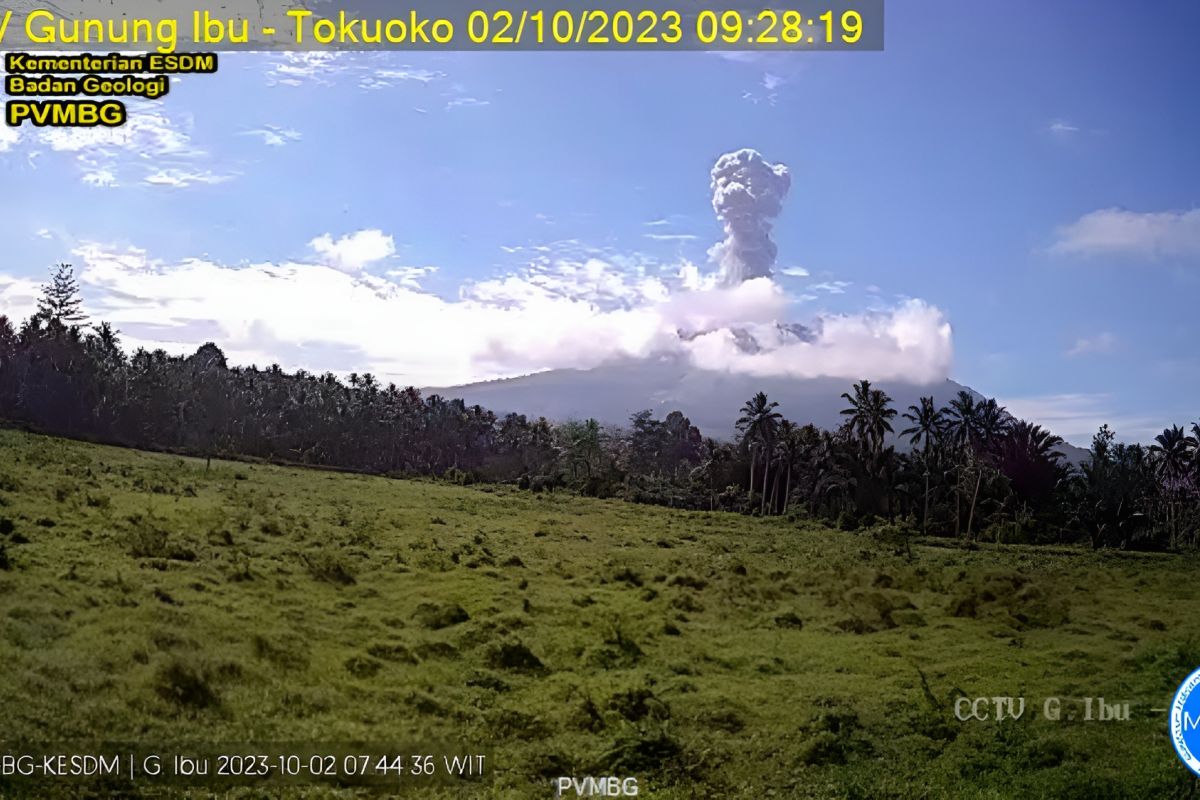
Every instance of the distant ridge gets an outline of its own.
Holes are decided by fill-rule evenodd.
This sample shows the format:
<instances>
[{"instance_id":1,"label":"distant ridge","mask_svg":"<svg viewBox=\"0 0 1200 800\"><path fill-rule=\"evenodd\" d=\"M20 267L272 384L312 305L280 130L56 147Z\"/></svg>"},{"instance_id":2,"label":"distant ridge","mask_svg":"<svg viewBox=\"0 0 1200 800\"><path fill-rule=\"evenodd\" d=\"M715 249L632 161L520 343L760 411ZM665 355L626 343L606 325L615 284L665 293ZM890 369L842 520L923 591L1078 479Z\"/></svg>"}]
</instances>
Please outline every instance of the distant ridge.
<instances>
[{"instance_id":1,"label":"distant ridge","mask_svg":"<svg viewBox=\"0 0 1200 800\"><path fill-rule=\"evenodd\" d=\"M625 425L633 413L649 408L659 417L676 409L682 412L707 436L726 440L735 437L735 422L742 404L759 390L766 393L788 420L832 430L842 423L841 410L846 405L840 394L851 389L852 381L838 378L766 377L698 369L679 358L661 357L612 363L590 369L558 369L512 378L425 390L483 406L497 413L517 412L532 418L543 416L553 421L594 418L604 424ZM888 393L901 414L923 396L932 396L939 406L945 405L963 389L981 398L982 394L950 379L931 384L884 381L874 384ZM1065 443L1060 450L1072 464L1086 459L1088 451ZM905 425L895 424L898 433Z\"/></svg>"}]
</instances>

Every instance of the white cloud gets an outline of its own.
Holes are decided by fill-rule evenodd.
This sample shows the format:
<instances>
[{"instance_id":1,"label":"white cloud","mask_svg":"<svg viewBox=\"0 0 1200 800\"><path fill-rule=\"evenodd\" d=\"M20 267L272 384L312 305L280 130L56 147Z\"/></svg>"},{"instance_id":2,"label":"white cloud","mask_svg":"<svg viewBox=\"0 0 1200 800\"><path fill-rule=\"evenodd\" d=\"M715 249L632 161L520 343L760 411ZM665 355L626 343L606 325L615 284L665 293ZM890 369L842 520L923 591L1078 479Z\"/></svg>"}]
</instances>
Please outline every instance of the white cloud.
<instances>
[{"instance_id":1,"label":"white cloud","mask_svg":"<svg viewBox=\"0 0 1200 800\"><path fill-rule=\"evenodd\" d=\"M11 149L18 143L21 138L21 130L15 127L11 127L7 125L0 125L0 152L5 152Z\"/></svg>"},{"instance_id":2,"label":"white cloud","mask_svg":"<svg viewBox=\"0 0 1200 800\"><path fill-rule=\"evenodd\" d=\"M681 241L694 240L698 238L695 234L665 234L647 233L642 235L647 239L662 241Z\"/></svg>"},{"instance_id":3,"label":"white cloud","mask_svg":"<svg viewBox=\"0 0 1200 800\"><path fill-rule=\"evenodd\" d=\"M198 151L192 146L189 133L190 121L180 122L162 113L139 108L131 109L127 122L120 127L110 128L101 126L45 128L38 132L38 139L52 150L62 152L102 151L106 152L125 151L140 155L161 156L199 155Z\"/></svg>"},{"instance_id":4,"label":"white cloud","mask_svg":"<svg viewBox=\"0 0 1200 800\"><path fill-rule=\"evenodd\" d=\"M341 271L351 273L360 271L369 264L387 258L395 253L394 238L377 229L366 229L340 237L336 242L328 232L311 240L309 244L328 265Z\"/></svg>"},{"instance_id":5,"label":"white cloud","mask_svg":"<svg viewBox=\"0 0 1200 800\"><path fill-rule=\"evenodd\" d=\"M1058 230L1058 239L1051 247L1052 252L1067 254L1120 254L1150 257L1184 257L1200 255L1200 210L1155 212L1140 213L1117 208L1110 208L1091 212Z\"/></svg>"},{"instance_id":6,"label":"white cloud","mask_svg":"<svg viewBox=\"0 0 1200 800\"><path fill-rule=\"evenodd\" d=\"M1102 332L1094 337L1084 337L1077 339L1075 343L1065 354L1069 357L1074 357L1091 354L1106 354L1112 352L1118 341L1116 336L1110 332Z\"/></svg>"},{"instance_id":7,"label":"white cloud","mask_svg":"<svg viewBox=\"0 0 1200 800\"><path fill-rule=\"evenodd\" d=\"M406 83L428 84L446 77L444 72L404 64L393 67L380 65L391 60L391 54L315 51L275 53L268 58L266 76L268 84L294 87L307 86L332 86L343 78L357 79L358 88L365 90L380 90Z\"/></svg>"},{"instance_id":8,"label":"white cloud","mask_svg":"<svg viewBox=\"0 0 1200 800\"><path fill-rule=\"evenodd\" d=\"M811 285L809 288L814 291L821 291L830 294L845 294L845 289L851 286L853 282L834 280Z\"/></svg>"},{"instance_id":9,"label":"white cloud","mask_svg":"<svg viewBox=\"0 0 1200 800\"><path fill-rule=\"evenodd\" d=\"M331 78L346 70L351 64L350 54L314 50L312 51L288 52L280 54L278 58L271 58L267 72L268 83L275 85L300 86L311 83L328 84Z\"/></svg>"},{"instance_id":10,"label":"white cloud","mask_svg":"<svg viewBox=\"0 0 1200 800\"><path fill-rule=\"evenodd\" d=\"M777 274L787 277L796 278L801 278L808 277L810 274L807 269L800 267L789 267L776 270Z\"/></svg>"},{"instance_id":11,"label":"white cloud","mask_svg":"<svg viewBox=\"0 0 1200 800\"><path fill-rule=\"evenodd\" d=\"M7 316L15 326L35 313L37 308L37 299L40 295L41 289L40 285L35 281L23 278L16 278L0 274L0 316Z\"/></svg>"},{"instance_id":12,"label":"white cloud","mask_svg":"<svg viewBox=\"0 0 1200 800\"><path fill-rule=\"evenodd\" d=\"M273 147L281 147L290 142L299 141L302 137L301 133L295 130L283 128L271 125L266 125L261 128L243 131L240 135L255 136L260 137L265 145Z\"/></svg>"},{"instance_id":13,"label":"white cloud","mask_svg":"<svg viewBox=\"0 0 1200 800\"><path fill-rule=\"evenodd\" d=\"M1102 425L1108 424L1123 441L1146 442L1162 431L1165 423L1155 418L1122 414L1113 409L1111 396L1104 394L1070 393L1002 399L1002 403L1015 416L1038 424L1080 447L1089 447L1092 438Z\"/></svg>"},{"instance_id":14,"label":"white cloud","mask_svg":"<svg viewBox=\"0 0 1200 800\"><path fill-rule=\"evenodd\" d=\"M468 96L459 96L449 100L445 106L446 110L450 110L456 108L481 107L490 105L490 101Z\"/></svg>"},{"instance_id":15,"label":"white cloud","mask_svg":"<svg viewBox=\"0 0 1200 800\"><path fill-rule=\"evenodd\" d=\"M785 79L781 76L770 73L764 73L762 80L762 87L769 92L773 92L785 83Z\"/></svg>"},{"instance_id":16,"label":"white cloud","mask_svg":"<svg viewBox=\"0 0 1200 800\"><path fill-rule=\"evenodd\" d=\"M82 182L90 186L102 188L114 187L118 185L116 176L112 169L105 167L90 167L85 169L81 177Z\"/></svg>"},{"instance_id":17,"label":"white cloud","mask_svg":"<svg viewBox=\"0 0 1200 800\"><path fill-rule=\"evenodd\" d=\"M154 186L162 186L174 188L184 188L199 184L217 184L231 180L233 176L217 174L207 170L194 170L171 168L167 168L154 171L143 178L143 183Z\"/></svg>"},{"instance_id":18,"label":"white cloud","mask_svg":"<svg viewBox=\"0 0 1200 800\"><path fill-rule=\"evenodd\" d=\"M360 271L361 265L392 253L391 239L378 231L362 231L336 240L327 234L312 241L326 263L266 263L232 266L196 258L165 264L138 248L85 244L75 250L89 315L114 323L129 346L161 347L173 353L189 353L202 341L216 341L237 364L278 362L289 369L373 372L385 380L422 385L447 385L563 367L588 368L617 357L642 357L659 353L682 354L699 367L755 374L934 381L946 377L952 362L951 328L940 311L917 300L869 313L827 316L806 323L812 334L803 340L779 325L794 300L770 278L755 278L733 287L717 286L716 276L685 262L675 275L640 264L639 258L562 258L551 254L520 272L462 286L457 298L447 299L418 288L432 268L398 268L383 277ZM37 290L34 285L0 277L0 313L27 317ZM755 338L755 348L745 348L746 334Z\"/></svg>"},{"instance_id":19,"label":"white cloud","mask_svg":"<svg viewBox=\"0 0 1200 800\"><path fill-rule=\"evenodd\" d=\"M1049 131L1055 135L1064 137L1079 132L1080 128L1067 122L1060 120L1056 120L1049 125Z\"/></svg>"},{"instance_id":20,"label":"white cloud","mask_svg":"<svg viewBox=\"0 0 1200 800\"><path fill-rule=\"evenodd\" d=\"M800 341L776 327L751 329L762 350L750 353L738 346L734 333L725 329L699 336L689 347L693 360L710 368L720 368L756 375L788 375L794 377L832 376L853 380L857 376L867 376L874 380L906 380L922 383L931 383L947 377L953 361L952 328L940 310L919 300L909 300L893 308L860 314L828 316L818 320L814 341ZM767 282L761 278L746 283Z\"/></svg>"},{"instance_id":21,"label":"white cloud","mask_svg":"<svg viewBox=\"0 0 1200 800\"><path fill-rule=\"evenodd\" d=\"M176 188L224 182L233 178L234 174L217 172L207 166L208 153L193 144L191 137L192 120L187 114L177 118L170 117L149 104L132 104L126 125L115 128L96 127L50 128L41 129L23 138L33 146L39 146L73 160L79 171L80 180L86 185L97 188L108 188L141 184ZM31 160L42 151L35 150L28 153Z\"/></svg>"},{"instance_id":22,"label":"white cloud","mask_svg":"<svg viewBox=\"0 0 1200 800\"><path fill-rule=\"evenodd\" d=\"M743 64L753 63L759 61L762 56L761 52L747 51L705 51L710 55L715 56L723 60Z\"/></svg>"},{"instance_id":23,"label":"white cloud","mask_svg":"<svg viewBox=\"0 0 1200 800\"><path fill-rule=\"evenodd\" d=\"M384 88L395 82L413 81L425 84L445 77L445 73L438 71L411 67L406 65L399 68L391 69L378 69L370 78L372 86L366 88Z\"/></svg>"},{"instance_id":24,"label":"white cloud","mask_svg":"<svg viewBox=\"0 0 1200 800\"><path fill-rule=\"evenodd\" d=\"M439 270L436 266L426 266L422 267L400 267L387 270L385 274L399 285L410 289L419 290L421 281Z\"/></svg>"}]
</instances>

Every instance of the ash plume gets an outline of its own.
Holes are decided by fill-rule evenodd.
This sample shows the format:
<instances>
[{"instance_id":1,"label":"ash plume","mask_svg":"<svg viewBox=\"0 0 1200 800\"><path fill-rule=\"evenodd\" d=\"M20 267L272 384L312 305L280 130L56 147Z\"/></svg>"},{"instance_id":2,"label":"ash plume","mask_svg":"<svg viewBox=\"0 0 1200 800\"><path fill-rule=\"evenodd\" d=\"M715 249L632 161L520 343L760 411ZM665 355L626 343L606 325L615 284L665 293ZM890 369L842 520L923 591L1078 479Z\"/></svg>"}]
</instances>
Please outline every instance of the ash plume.
<instances>
[{"instance_id":1,"label":"ash plume","mask_svg":"<svg viewBox=\"0 0 1200 800\"><path fill-rule=\"evenodd\" d=\"M770 237L774 219L782 211L782 202L790 187L791 180L788 168L782 164L773 164L765 160L758 151L747 148L721 155L711 170L712 206L724 226L726 238L711 249L709 254L720 265L723 283L732 286L752 278L769 277L777 255L777 247Z\"/></svg>"}]
</instances>

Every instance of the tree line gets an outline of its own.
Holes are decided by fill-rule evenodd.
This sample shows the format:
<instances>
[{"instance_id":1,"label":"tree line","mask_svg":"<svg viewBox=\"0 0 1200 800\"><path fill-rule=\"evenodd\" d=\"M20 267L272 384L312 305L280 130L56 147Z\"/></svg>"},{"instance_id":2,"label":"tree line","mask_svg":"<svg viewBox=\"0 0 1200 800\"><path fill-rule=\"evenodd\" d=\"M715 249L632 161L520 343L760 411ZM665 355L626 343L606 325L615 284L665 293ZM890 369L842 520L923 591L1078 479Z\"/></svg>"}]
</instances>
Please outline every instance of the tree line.
<instances>
[{"instance_id":1,"label":"tree line","mask_svg":"<svg viewBox=\"0 0 1200 800\"><path fill-rule=\"evenodd\" d=\"M208 342L187 358L141 348L127 356L109 323L87 324L71 268L60 264L43 290L36 313L17 327L0 315L0 418L58 435L212 457L253 458L398 476L432 476L459 482L510 482L536 492L564 488L589 495L694 509L817 518L848 530L867 528L961 538L965 542L1087 543L1096 548L1183 549L1200 545L1200 424L1167 427L1150 446L1119 443L1106 425L1095 436L1088 459L1076 467L1066 463L1060 437L1010 414L995 401L964 391L942 408L929 396L903 411L886 394L863 379L844 394L843 424L831 431L788 421L766 395L759 392L742 406L732 442L705 437L677 410L658 420L650 411L636 412L625 426L603 425L593 419L554 422L513 413L499 415L478 405L381 382L369 374L336 375L230 366L218 346Z\"/></svg>"}]
</instances>

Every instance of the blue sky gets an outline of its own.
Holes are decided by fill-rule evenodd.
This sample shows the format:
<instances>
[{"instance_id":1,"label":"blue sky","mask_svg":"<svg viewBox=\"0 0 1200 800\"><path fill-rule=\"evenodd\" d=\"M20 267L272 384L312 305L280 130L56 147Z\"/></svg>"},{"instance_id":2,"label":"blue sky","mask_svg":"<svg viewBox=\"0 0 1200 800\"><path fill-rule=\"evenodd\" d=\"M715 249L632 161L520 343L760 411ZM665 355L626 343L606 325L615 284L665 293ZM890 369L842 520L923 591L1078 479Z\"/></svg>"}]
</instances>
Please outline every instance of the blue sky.
<instances>
[{"instance_id":1,"label":"blue sky","mask_svg":"<svg viewBox=\"0 0 1200 800\"><path fill-rule=\"evenodd\" d=\"M892 2L883 53L718 55L701 53L281 55L223 55L218 75L184 77L163 100L131 107L131 124L119 132L0 130L0 173L4 180L0 313L24 317L48 264L65 259L78 265L92 316L114 320L128 342L183 352L212 338L242 362L377 373L400 382L450 383L682 346L666 330L825 320L821 353L781 346L777 358L748 362L714 342L689 354L726 367L762 371L866 373L926 380L940 370L1084 445L1104 419L1127 438L1145 440L1165 424L1200 418L1197 303L1200 293L1200 104L1195 103L1200 5L1156 3L1152 13L1120 3L1058 3ZM709 249L725 236L712 208L709 171L719 154L747 147L790 169L791 187L773 232L780 253L771 287L713 288Z\"/></svg>"}]
</instances>

